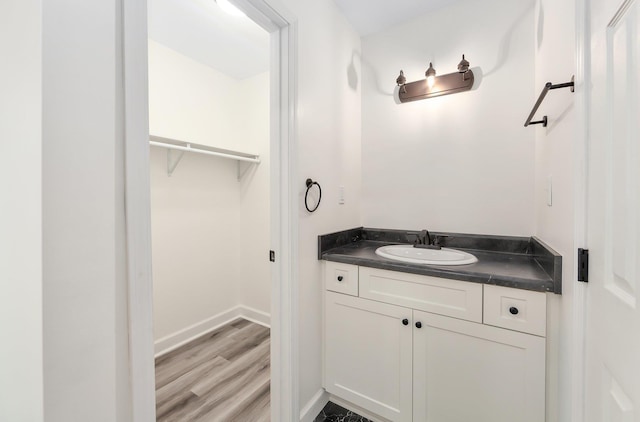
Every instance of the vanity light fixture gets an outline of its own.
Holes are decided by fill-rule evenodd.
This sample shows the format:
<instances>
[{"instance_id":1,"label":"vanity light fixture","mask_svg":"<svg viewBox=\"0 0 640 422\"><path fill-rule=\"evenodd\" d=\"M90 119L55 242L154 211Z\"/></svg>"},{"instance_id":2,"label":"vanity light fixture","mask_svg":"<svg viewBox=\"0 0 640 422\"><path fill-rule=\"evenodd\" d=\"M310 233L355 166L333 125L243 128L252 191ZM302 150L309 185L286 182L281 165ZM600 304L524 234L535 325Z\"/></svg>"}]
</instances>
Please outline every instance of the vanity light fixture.
<instances>
[{"instance_id":1,"label":"vanity light fixture","mask_svg":"<svg viewBox=\"0 0 640 422\"><path fill-rule=\"evenodd\" d=\"M458 65L458 71L453 73L438 76L431 62L425 74L426 79L407 83L403 71L401 70L396 82L400 88L398 93L399 101L402 103L461 92L467 91L472 88L474 81L474 74L469 68L469 63L463 55L462 59Z\"/></svg>"}]
</instances>

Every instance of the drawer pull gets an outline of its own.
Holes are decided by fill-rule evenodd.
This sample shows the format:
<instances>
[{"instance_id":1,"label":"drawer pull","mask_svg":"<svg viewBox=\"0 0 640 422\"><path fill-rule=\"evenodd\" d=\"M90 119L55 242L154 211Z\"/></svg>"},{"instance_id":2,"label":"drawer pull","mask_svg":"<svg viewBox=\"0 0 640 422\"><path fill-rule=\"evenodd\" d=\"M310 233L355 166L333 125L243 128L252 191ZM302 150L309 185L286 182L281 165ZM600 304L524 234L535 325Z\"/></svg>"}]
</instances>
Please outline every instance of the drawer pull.
<instances>
[{"instance_id":1,"label":"drawer pull","mask_svg":"<svg viewBox=\"0 0 640 422\"><path fill-rule=\"evenodd\" d=\"M402 320L402 324L406 326L409 324L408 318L407 320L406 318Z\"/></svg>"},{"instance_id":2,"label":"drawer pull","mask_svg":"<svg viewBox=\"0 0 640 422\"><path fill-rule=\"evenodd\" d=\"M415 323L416 328L420 329L422 327L422 323L419 321Z\"/></svg>"},{"instance_id":3,"label":"drawer pull","mask_svg":"<svg viewBox=\"0 0 640 422\"><path fill-rule=\"evenodd\" d=\"M344 278L344 277L340 275L340 276L337 277L337 280L340 282L342 282Z\"/></svg>"},{"instance_id":4,"label":"drawer pull","mask_svg":"<svg viewBox=\"0 0 640 422\"><path fill-rule=\"evenodd\" d=\"M510 307L509 310L509 312L513 315L517 315L519 312L518 308L514 307Z\"/></svg>"}]
</instances>

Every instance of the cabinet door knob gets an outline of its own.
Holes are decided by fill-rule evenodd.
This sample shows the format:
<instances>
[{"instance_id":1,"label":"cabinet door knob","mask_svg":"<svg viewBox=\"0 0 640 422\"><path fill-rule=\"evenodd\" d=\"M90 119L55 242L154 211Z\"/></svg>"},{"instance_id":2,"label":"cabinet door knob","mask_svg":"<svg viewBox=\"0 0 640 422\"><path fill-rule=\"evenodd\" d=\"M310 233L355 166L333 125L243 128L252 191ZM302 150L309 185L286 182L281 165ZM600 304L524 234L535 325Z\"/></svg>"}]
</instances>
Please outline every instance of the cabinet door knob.
<instances>
[{"instance_id":1,"label":"cabinet door knob","mask_svg":"<svg viewBox=\"0 0 640 422\"><path fill-rule=\"evenodd\" d=\"M509 310L509 312L513 315L517 315L519 312L518 308L514 307L510 307Z\"/></svg>"},{"instance_id":2,"label":"cabinet door knob","mask_svg":"<svg viewBox=\"0 0 640 422\"><path fill-rule=\"evenodd\" d=\"M420 329L422 327L422 323L419 321L415 323L416 328Z\"/></svg>"},{"instance_id":3,"label":"cabinet door knob","mask_svg":"<svg viewBox=\"0 0 640 422\"><path fill-rule=\"evenodd\" d=\"M408 318L407 320L406 318L402 320L402 324L406 326L407 325L409 324Z\"/></svg>"},{"instance_id":4,"label":"cabinet door knob","mask_svg":"<svg viewBox=\"0 0 640 422\"><path fill-rule=\"evenodd\" d=\"M343 281L344 277L343 279L343 275L342 277L341 275L337 277L337 279L339 282Z\"/></svg>"}]
</instances>

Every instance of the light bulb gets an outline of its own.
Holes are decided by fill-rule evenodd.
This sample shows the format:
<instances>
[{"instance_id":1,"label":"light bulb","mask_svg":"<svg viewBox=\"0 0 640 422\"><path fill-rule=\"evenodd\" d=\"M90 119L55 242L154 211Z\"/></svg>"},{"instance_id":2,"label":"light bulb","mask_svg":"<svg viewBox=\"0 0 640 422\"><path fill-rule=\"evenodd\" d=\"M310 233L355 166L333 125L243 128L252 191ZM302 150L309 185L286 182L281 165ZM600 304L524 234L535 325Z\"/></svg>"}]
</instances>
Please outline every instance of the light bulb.
<instances>
[{"instance_id":1,"label":"light bulb","mask_svg":"<svg viewBox=\"0 0 640 422\"><path fill-rule=\"evenodd\" d=\"M429 67L425 73L427 85L429 89L433 88L435 81L436 72L434 68L433 67L432 63L430 63Z\"/></svg>"},{"instance_id":2,"label":"light bulb","mask_svg":"<svg viewBox=\"0 0 640 422\"><path fill-rule=\"evenodd\" d=\"M240 10L228 0L215 0L219 7L225 12L230 15L235 16L246 16L245 13Z\"/></svg>"}]
</instances>

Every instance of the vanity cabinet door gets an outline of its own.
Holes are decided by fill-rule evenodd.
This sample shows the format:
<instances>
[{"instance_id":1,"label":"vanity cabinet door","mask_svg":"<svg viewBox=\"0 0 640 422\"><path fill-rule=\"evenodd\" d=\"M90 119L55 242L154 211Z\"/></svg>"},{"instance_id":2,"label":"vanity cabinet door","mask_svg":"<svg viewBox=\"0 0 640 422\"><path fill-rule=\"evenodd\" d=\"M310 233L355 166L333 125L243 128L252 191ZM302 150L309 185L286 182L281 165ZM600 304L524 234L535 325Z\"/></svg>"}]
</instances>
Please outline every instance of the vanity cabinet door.
<instances>
[{"instance_id":1,"label":"vanity cabinet door","mask_svg":"<svg viewBox=\"0 0 640 422\"><path fill-rule=\"evenodd\" d=\"M414 310L413 397L413 420L423 422L541 422L545 420L545 338Z\"/></svg>"},{"instance_id":2,"label":"vanity cabinet door","mask_svg":"<svg viewBox=\"0 0 640 422\"><path fill-rule=\"evenodd\" d=\"M412 420L412 313L410 309L331 292L325 292L325 387L327 391L392 421L408 422Z\"/></svg>"}]
</instances>

